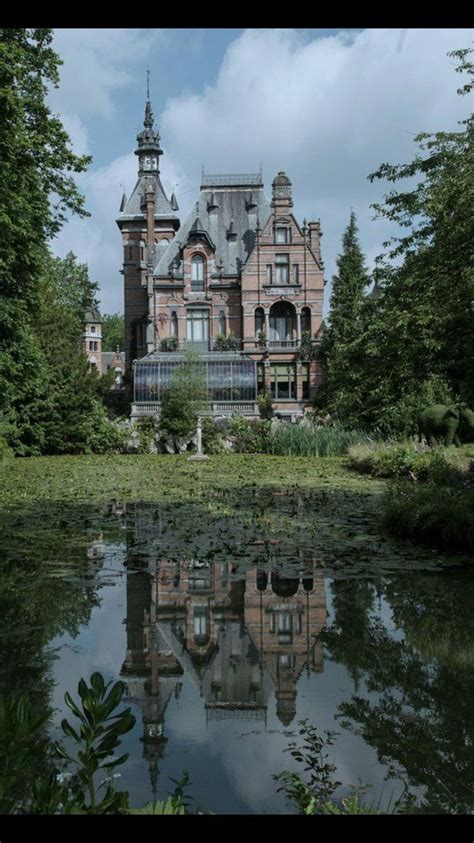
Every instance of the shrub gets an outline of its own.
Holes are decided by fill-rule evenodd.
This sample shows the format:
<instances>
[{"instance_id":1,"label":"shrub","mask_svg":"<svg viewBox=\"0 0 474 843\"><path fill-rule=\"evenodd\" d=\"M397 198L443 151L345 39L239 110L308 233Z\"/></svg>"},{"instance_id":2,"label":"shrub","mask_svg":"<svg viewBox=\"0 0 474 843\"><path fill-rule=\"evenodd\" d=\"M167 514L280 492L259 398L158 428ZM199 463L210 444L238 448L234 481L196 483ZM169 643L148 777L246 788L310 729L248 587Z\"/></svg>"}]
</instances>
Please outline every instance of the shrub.
<instances>
[{"instance_id":1,"label":"shrub","mask_svg":"<svg viewBox=\"0 0 474 843\"><path fill-rule=\"evenodd\" d=\"M270 446L271 442L271 425L270 421L261 419L250 419L240 416L234 416L231 421L230 428L230 433L235 439L235 451L239 453L269 453L271 450Z\"/></svg>"},{"instance_id":2,"label":"shrub","mask_svg":"<svg viewBox=\"0 0 474 843\"><path fill-rule=\"evenodd\" d=\"M214 346L214 350L221 350L223 351L228 350L233 351L238 349L239 345L239 341L232 332L226 336L222 335L218 335L215 341Z\"/></svg>"},{"instance_id":3,"label":"shrub","mask_svg":"<svg viewBox=\"0 0 474 843\"><path fill-rule=\"evenodd\" d=\"M401 483L396 483L388 491L384 497L382 505L382 524L395 535L431 544L448 551L474 551L474 486L470 481L458 482L439 486L432 482L424 485Z\"/></svg>"},{"instance_id":4,"label":"shrub","mask_svg":"<svg viewBox=\"0 0 474 843\"><path fill-rule=\"evenodd\" d=\"M160 352L172 352L177 350L179 346L179 342L178 337L174 336L172 337L165 338L160 341Z\"/></svg>"},{"instance_id":5,"label":"shrub","mask_svg":"<svg viewBox=\"0 0 474 843\"><path fill-rule=\"evenodd\" d=\"M378 477L395 478L403 478L423 482L448 483L455 481L459 476L459 469L450 462L444 451L433 451L426 446L421 446L409 441L398 443L368 443L349 447L349 466L360 473L368 473Z\"/></svg>"},{"instance_id":6,"label":"shrub","mask_svg":"<svg viewBox=\"0 0 474 843\"><path fill-rule=\"evenodd\" d=\"M276 455L295 456L337 456L345 453L350 445L360 442L368 437L362 432L354 430L345 430L337 425L329 425L322 427L316 427L310 424L296 424L280 423L273 426L271 430L271 453Z\"/></svg>"},{"instance_id":7,"label":"shrub","mask_svg":"<svg viewBox=\"0 0 474 843\"><path fill-rule=\"evenodd\" d=\"M299 351L299 356L302 361L312 361L318 359L318 347L313 343L310 331L303 331L301 335L301 339Z\"/></svg>"},{"instance_id":8,"label":"shrub","mask_svg":"<svg viewBox=\"0 0 474 843\"><path fill-rule=\"evenodd\" d=\"M266 393L262 393L258 395L258 401L260 417L262 419L271 419L273 415L273 410L271 397Z\"/></svg>"},{"instance_id":9,"label":"shrub","mask_svg":"<svg viewBox=\"0 0 474 843\"><path fill-rule=\"evenodd\" d=\"M175 449L179 450L176 443L177 440L191 436L196 431L198 413L207 398L205 375L204 370L198 355L188 353L183 362L175 371L167 388L163 391L159 424L161 439L172 439L175 444Z\"/></svg>"},{"instance_id":10,"label":"shrub","mask_svg":"<svg viewBox=\"0 0 474 843\"><path fill-rule=\"evenodd\" d=\"M206 416L202 418L202 444L204 453L209 454L215 454L222 453L224 449L219 429L215 421L212 417Z\"/></svg>"}]
</instances>

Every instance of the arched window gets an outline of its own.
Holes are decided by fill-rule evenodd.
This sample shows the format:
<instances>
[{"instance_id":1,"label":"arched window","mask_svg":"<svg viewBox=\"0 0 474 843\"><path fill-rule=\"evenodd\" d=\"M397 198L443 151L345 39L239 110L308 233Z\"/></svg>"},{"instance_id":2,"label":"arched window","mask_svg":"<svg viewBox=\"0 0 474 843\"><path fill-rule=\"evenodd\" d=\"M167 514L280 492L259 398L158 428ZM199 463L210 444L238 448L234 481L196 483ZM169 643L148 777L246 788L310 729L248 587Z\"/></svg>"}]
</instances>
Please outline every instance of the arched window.
<instances>
[{"instance_id":1,"label":"arched window","mask_svg":"<svg viewBox=\"0 0 474 843\"><path fill-rule=\"evenodd\" d=\"M178 337L178 320L176 311L172 311L171 315L170 326L170 333L171 337Z\"/></svg>"},{"instance_id":2,"label":"arched window","mask_svg":"<svg viewBox=\"0 0 474 843\"><path fill-rule=\"evenodd\" d=\"M259 332L264 330L264 312L263 308L259 307L255 311L255 336L257 337Z\"/></svg>"},{"instance_id":3,"label":"arched window","mask_svg":"<svg viewBox=\"0 0 474 843\"><path fill-rule=\"evenodd\" d=\"M225 312L224 310L220 310L219 314L218 327L218 331L219 335L224 336L226 336L226 319Z\"/></svg>"},{"instance_id":4,"label":"arched window","mask_svg":"<svg viewBox=\"0 0 474 843\"><path fill-rule=\"evenodd\" d=\"M191 290L194 292L203 292L205 288L204 284L205 280L205 261L202 255L194 255L191 260Z\"/></svg>"},{"instance_id":5,"label":"arched window","mask_svg":"<svg viewBox=\"0 0 474 843\"><path fill-rule=\"evenodd\" d=\"M304 307L301 312L301 332L307 332L311 333L311 311L309 307Z\"/></svg>"}]
</instances>

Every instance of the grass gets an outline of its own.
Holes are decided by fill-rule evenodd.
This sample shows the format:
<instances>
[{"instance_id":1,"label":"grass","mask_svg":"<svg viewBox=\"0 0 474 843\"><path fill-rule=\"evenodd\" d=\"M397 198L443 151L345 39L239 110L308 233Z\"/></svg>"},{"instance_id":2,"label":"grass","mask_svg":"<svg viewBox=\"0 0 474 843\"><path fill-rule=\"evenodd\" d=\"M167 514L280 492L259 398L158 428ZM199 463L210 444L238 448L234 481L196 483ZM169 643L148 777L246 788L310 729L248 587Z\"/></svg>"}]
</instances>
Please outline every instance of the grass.
<instances>
[{"instance_id":1,"label":"grass","mask_svg":"<svg viewBox=\"0 0 474 843\"><path fill-rule=\"evenodd\" d=\"M218 454L201 463L189 462L186 455L96 455L37 457L10 460L3 463L3 478L0 484L0 507L13 508L18 504L52 500L100 502L113 498L133 501L166 499L171 500L184 500L207 489L240 490L243 486L262 487L279 486L305 488L328 485L335 489L364 489L369 493L380 491L380 487L371 485L368 479L355 476L346 470L341 458L326 459L261 455Z\"/></svg>"},{"instance_id":2,"label":"grass","mask_svg":"<svg viewBox=\"0 0 474 843\"><path fill-rule=\"evenodd\" d=\"M412 440L402 442L386 443L376 442L351 445L348 450L348 466L360 474L370 474L376 477L389 478L405 478L416 481L424 482L447 483L454 481L468 472L470 461L474 459L474 445L466 445L461 448L438 448L434 450L427 446L421 445Z\"/></svg>"},{"instance_id":3,"label":"grass","mask_svg":"<svg viewBox=\"0 0 474 843\"><path fill-rule=\"evenodd\" d=\"M433 545L442 550L466 552L474 551L474 484L458 482L439 486L432 483L423 485L402 483L394 485L384 497L382 521L383 525L394 535Z\"/></svg>"},{"instance_id":4,"label":"grass","mask_svg":"<svg viewBox=\"0 0 474 843\"><path fill-rule=\"evenodd\" d=\"M334 425L316 428L311 425L296 425L283 423L273 427L271 431L271 442L270 446L273 454L277 455L298 456L339 456L346 453L349 446L366 441L368 436L361 431L340 429Z\"/></svg>"}]
</instances>

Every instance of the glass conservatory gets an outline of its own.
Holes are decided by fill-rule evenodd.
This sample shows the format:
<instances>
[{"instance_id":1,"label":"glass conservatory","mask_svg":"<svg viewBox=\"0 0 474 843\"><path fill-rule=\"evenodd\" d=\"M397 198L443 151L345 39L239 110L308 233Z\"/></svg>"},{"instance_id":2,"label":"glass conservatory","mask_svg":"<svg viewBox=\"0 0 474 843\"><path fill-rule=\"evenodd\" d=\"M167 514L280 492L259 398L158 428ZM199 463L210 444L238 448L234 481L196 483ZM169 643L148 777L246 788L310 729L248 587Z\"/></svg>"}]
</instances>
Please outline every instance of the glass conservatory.
<instances>
[{"instance_id":1,"label":"glass conservatory","mask_svg":"<svg viewBox=\"0 0 474 843\"><path fill-rule=\"evenodd\" d=\"M256 363L249 357L232 353L213 353L201 354L198 360L203 367L208 395L207 413L215 415L237 413L247 415L258 415L257 394L257 380ZM159 353L155 352L137 361L134 366L134 402L132 408L132 416L149 415L158 411L163 391L169 384L178 367L186 363L186 358L180 353Z\"/></svg>"}]
</instances>

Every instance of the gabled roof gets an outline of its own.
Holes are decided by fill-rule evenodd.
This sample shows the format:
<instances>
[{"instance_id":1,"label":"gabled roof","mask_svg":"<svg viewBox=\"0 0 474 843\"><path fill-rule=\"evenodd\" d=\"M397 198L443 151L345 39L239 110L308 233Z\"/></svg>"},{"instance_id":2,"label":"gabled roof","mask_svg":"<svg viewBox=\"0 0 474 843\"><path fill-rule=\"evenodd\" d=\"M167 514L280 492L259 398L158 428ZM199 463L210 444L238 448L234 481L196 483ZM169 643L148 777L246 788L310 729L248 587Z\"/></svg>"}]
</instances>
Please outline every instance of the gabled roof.
<instances>
[{"instance_id":1,"label":"gabled roof","mask_svg":"<svg viewBox=\"0 0 474 843\"><path fill-rule=\"evenodd\" d=\"M157 261L154 272L154 276L167 276L174 259L179 257L180 250L193 232L193 227L199 225L199 232L204 232L215 247L216 264L222 263L222 275L237 275L246 262L254 246L257 216L262 227L270 215L270 205L264 194L262 183L241 186L242 177L236 175L223 177L224 185L216 185L217 177L212 177L212 183L202 188L198 199L176 237L171 241L165 253ZM234 236L228 236L233 230Z\"/></svg>"},{"instance_id":2,"label":"gabled roof","mask_svg":"<svg viewBox=\"0 0 474 843\"><path fill-rule=\"evenodd\" d=\"M134 189L128 201L122 202L120 214L118 220L131 217L139 217L144 219L146 215L145 197L146 191L149 186L153 186L155 193L155 217L161 217L178 219L175 213L171 203L167 198L158 173L154 173L139 177Z\"/></svg>"}]
</instances>

